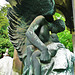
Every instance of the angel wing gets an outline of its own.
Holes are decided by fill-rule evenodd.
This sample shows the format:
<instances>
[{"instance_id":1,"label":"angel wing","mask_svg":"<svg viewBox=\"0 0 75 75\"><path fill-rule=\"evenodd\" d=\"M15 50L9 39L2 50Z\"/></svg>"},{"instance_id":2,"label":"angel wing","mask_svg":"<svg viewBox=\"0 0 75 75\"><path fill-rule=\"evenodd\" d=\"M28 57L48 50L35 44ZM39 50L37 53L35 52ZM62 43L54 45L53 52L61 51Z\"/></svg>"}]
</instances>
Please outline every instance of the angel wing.
<instances>
[{"instance_id":1,"label":"angel wing","mask_svg":"<svg viewBox=\"0 0 75 75\"><path fill-rule=\"evenodd\" d=\"M22 21L24 20L17 14L16 13L15 11L10 8L8 12L8 15L7 15L9 19L10 26L8 27L9 35L11 41L15 48L18 52L19 56L19 57L22 61L23 55L24 57L25 45L25 37L26 39L25 33L27 29L29 26L26 26L26 23Z\"/></svg>"},{"instance_id":2,"label":"angel wing","mask_svg":"<svg viewBox=\"0 0 75 75\"><path fill-rule=\"evenodd\" d=\"M9 35L10 39L18 53L20 59L22 60L22 58L26 55L25 50L25 41L26 37L25 34L29 26L33 20L35 18L40 15L45 15L43 16L48 15L53 15L55 11L54 7L55 9L55 4L54 0L7 0L12 6L13 7L8 10L8 15L10 26L8 27L9 33Z\"/></svg>"}]
</instances>

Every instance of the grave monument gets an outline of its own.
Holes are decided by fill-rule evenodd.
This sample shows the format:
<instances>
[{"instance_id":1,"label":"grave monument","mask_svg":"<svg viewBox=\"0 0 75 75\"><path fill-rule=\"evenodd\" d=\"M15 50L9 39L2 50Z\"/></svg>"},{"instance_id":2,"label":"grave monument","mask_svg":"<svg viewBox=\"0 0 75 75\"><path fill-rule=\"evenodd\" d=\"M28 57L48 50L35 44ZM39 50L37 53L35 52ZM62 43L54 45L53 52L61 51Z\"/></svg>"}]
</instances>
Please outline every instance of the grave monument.
<instances>
[{"instance_id":1,"label":"grave monument","mask_svg":"<svg viewBox=\"0 0 75 75\"><path fill-rule=\"evenodd\" d=\"M75 59L75 55L67 49L66 49L64 45L60 43L57 34L59 32L61 32L65 30L65 22L60 19L54 20L53 15L56 13L54 12L58 12L65 16L66 20L66 24L68 28L69 26L71 33L74 29L73 21L72 19L73 15L71 11L72 11L71 0L38 0L6 0L11 4L12 8L9 8L7 18L8 16L10 26L8 27L9 35L11 41L15 49L17 50L19 58L22 62L24 65L23 71L22 75L74 75L73 67L73 63ZM51 34L48 32L51 31Z\"/></svg>"}]
</instances>

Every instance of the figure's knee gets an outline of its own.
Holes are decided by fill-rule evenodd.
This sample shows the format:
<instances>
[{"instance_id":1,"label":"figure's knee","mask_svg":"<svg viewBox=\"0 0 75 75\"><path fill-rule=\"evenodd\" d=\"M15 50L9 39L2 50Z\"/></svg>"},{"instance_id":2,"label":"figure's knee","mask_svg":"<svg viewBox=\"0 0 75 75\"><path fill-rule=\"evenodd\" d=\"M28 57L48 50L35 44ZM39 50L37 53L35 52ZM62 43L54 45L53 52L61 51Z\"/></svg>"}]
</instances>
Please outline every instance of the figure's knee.
<instances>
[{"instance_id":1,"label":"figure's knee","mask_svg":"<svg viewBox=\"0 0 75 75\"><path fill-rule=\"evenodd\" d=\"M35 51L32 55L32 64L34 68L40 68L40 55L41 55L40 51Z\"/></svg>"},{"instance_id":2,"label":"figure's knee","mask_svg":"<svg viewBox=\"0 0 75 75\"><path fill-rule=\"evenodd\" d=\"M27 53L29 54L33 53L34 49L34 46L32 45L31 45L27 46L26 50L27 48Z\"/></svg>"},{"instance_id":3,"label":"figure's knee","mask_svg":"<svg viewBox=\"0 0 75 75\"><path fill-rule=\"evenodd\" d=\"M35 57L39 57L41 54L42 53L38 50L34 52L33 51L32 58L33 60L37 58Z\"/></svg>"}]
</instances>

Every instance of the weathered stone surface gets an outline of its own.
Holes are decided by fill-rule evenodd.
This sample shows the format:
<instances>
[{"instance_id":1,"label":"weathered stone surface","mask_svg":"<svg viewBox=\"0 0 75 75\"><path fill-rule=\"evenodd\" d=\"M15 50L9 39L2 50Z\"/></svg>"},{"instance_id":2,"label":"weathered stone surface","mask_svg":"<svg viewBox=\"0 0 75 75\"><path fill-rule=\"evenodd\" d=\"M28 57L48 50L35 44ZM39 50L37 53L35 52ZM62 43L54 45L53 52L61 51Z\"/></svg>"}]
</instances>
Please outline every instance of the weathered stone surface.
<instances>
[{"instance_id":1,"label":"weathered stone surface","mask_svg":"<svg viewBox=\"0 0 75 75\"><path fill-rule=\"evenodd\" d=\"M67 25L71 30L71 31L73 30L72 13L69 11L72 10L71 1L69 0L66 1L66 0L57 1L57 0L39 0L7 0L12 6L13 7L9 9L8 13L8 17L10 22L10 26L8 27L9 35L10 38L12 43L13 43L15 49L17 50L20 60L24 63L24 66L23 75L28 75L26 74L33 75L31 74L38 75L66 75L73 74L72 70L71 70L73 65L73 61L75 57L71 52L68 52L66 48L60 43L51 43L54 42L59 42L58 38L59 37L55 38L49 34L49 30L50 31L57 34L59 32L63 31L65 28L65 23L61 20L55 20L53 19L53 15L55 12L55 6L56 6L57 9L63 13L66 18L66 21ZM20 71L22 67L21 64L22 64L19 60L18 58L15 58L14 59L14 67ZM18 64L15 60L18 59ZM53 40L50 40L50 38L51 36ZM68 11L68 6L70 9ZM55 1L56 1L56 5L55 5ZM15 65L16 63L17 65L17 66ZM31 72L32 70L32 74ZM63 60L65 61L62 61Z\"/></svg>"},{"instance_id":2,"label":"weathered stone surface","mask_svg":"<svg viewBox=\"0 0 75 75\"><path fill-rule=\"evenodd\" d=\"M42 75L74 75L73 64L73 63L75 60L75 54L74 54L67 49L63 46L63 48L59 48L56 55L53 57L52 58L49 64L45 64L45 66L43 63L42 68ZM63 45L61 43L55 43L49 46L53 49L56 48L54 49L56 49L58 44L59 44ZM48 48L49 48L49 47L48 46ZM44 73L46 74L43 74ZM56 46L56 47L55 47L55 46Z\"/></svg>"}]
</instances>

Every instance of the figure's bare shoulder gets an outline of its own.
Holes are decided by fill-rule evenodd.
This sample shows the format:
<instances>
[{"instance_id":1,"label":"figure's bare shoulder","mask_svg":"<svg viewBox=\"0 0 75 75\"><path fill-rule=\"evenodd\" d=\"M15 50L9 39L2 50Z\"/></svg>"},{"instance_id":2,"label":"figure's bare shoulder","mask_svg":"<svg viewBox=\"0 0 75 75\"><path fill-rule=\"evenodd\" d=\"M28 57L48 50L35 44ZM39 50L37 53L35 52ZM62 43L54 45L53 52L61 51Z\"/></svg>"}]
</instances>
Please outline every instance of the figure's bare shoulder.
<instances>
[{"instance_id":1,"label":"figure's bare shoulder","mask_svg":"<svg viewBox=\"0 0 75 75\"><path fill-rule=\"evenodd\" d=\"M33 21L33 23L39 24L43 22L44 22L45 18L44 16L40 15L41 16L37 16Z\"/></svg>"},{"instance_id":2,"label":"figure's bare shoulder","mask_svg":"<svg viewBox=\"0 0 75 75\"><path fill-rule=\"evenodd\" d=\"M38 16L34 19L41 19L39 20L44 19L45 19L45 17L41 15Z\"/></svg>"}]
</instances>

